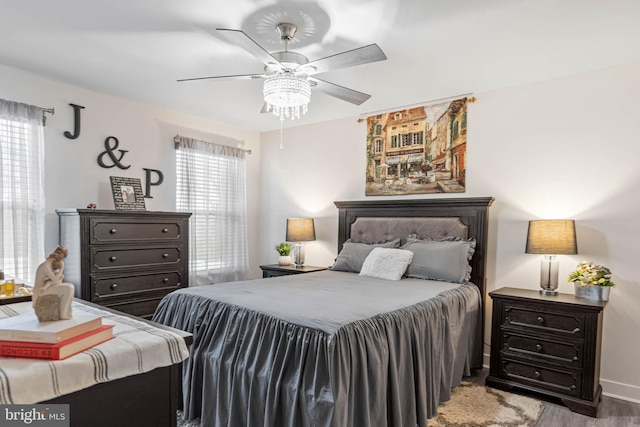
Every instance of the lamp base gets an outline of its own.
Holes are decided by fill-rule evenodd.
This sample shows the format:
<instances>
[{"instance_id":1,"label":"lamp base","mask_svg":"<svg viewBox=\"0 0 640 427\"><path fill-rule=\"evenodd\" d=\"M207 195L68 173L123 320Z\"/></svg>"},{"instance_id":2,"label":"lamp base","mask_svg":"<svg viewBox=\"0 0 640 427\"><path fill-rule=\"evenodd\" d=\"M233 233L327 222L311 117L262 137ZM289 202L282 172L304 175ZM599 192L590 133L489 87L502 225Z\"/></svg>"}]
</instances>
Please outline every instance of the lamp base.
<instances>
[{"instance_id":1,"label":"lamp base","mask_svg":"<svg viewBox=\"0 0 640 427\"><path fill-rule=\"evenodd\" d=\"M557 290L558 286L558 268L559 264L556 256L552 255L545 255L541 263L540 288L541 286L540 294L546 296L555 296L559 294Z\"/></svg>"},{"instance_id":2,"label":"lamp base","mask_svg":"<svg viewBox=\"0 0 640 427\"><path fill-rule=\"evenodd\" d=\"M303 267L305 260L305 248L303 242L299 242L294 245L294 247L292 253L292 260L295 268L299 268Z\"/></svg>"}]
</instances>

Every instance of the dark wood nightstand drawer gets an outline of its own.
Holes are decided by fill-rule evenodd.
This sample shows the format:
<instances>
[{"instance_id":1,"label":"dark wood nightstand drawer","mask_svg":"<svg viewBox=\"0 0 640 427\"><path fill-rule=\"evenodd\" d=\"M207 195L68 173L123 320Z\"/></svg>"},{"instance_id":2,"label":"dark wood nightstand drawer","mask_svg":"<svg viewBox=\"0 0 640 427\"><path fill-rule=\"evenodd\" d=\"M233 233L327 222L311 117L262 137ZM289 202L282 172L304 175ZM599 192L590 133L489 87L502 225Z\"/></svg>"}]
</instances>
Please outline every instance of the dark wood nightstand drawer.
<instances>
[{"instance_id":1,"label":"dark wood nightstand drawer","mask_svg":"<svg viewBox=\"0 0 640 427\"><path fill-rule=\"evenodd\" d=\"M502 364L502 373L505 379L511 379L540 388L573 396L579 396L581 389L581 377L577 371L556 369L529 363L505 357Z\"/></svg>"},{"instance_id":2,"label":"dark wood nightstand drawer","mask_svg":"<svg viewBox=\"0 0 640 427\"><path fill-rule=\"evenodd\" d=\"M582 350L583 344L581 340L571 342L542 338L544 337L531 337L515 333L505 332L503 335L503 351L512 353L542 361L554 363L561 363L573 367L581 367L583 361L582 354Z\"/></svg>"},{"instance_id":3,"label":"dark wood nightstand drawer","mask_svg":"<svg viewBox=\"0 0 640 427\"><path fill-rule=\"evenodd\" d=\"M122 276L115 276L103 277L92 275L91 279L94 292L94 301L97 302L107 299L127 295L134 293L158 291L162 290L171 291L181 287L182 275L182 271L169 271L169 272L149 274L142 274Z\"/></svg>"},{"instance_id":4,"label":"dark wood nightstand drawer","mask_svg":"<svg viewBox=\"0 0 640 427\"><path fill-rule=\"evenodd\" d=\"M184 227L182 221L170 222L166 221L160 222L147 221L117 220L94 219L91 223L92 231L92 243L134 242L140 241L179 240Z\"/></svg>"},{"instance_id":5,"label":"dark wood nightstand drawer","mask_svg":"<svg viewBox=\"0 0 640 427\"><path fill-rule=\"evenodd\" d=\"M552 312L546 307L539 305L534 305L524 306L520 304L509 302L505 304L505 312L504 325L526 329L534 329L541 333L552 333L580 337L584 337L584 331L585 317L584 313L568 312Z\"/></svg>"},{"instance_id":6,"label":"dark wood nightstand drawer","mask_svg":"<svg viewBox=\"0 0 640 427\"><path fill-rule=\"evenodd\" d=\"M296 267L292 265L283 266L275 264L273 265L261 265L260 267L263 272L263 278L268 278L273 277L290 275L299 274L303 274L326 270L328 269L324 267L309 266L305 265L301 267Z\"/></svg>"},{"instance_id":7,"label":"dark wood nightstand drawer","mask_svg":"<svg viewBox=\"0 0 640 427\"><path fill-rule=\"evenodd\" d=\"M123 268L132 268L151 267L172 266L180 264L182 248L174 246L172 247L157 247L153 248L147 247L123 248L117 249L97 246L92 248L91 259L92 270L96 272L101 271Z\"/></svg>"}]
</instances>

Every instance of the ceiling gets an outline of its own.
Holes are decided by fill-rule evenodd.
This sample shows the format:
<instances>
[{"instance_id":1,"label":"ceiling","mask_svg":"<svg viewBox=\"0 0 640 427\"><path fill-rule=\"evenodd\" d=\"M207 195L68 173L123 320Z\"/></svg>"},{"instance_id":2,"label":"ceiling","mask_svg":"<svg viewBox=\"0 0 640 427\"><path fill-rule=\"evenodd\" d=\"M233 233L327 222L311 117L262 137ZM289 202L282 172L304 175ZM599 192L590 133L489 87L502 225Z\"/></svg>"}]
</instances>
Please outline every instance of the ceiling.
<instances>
[{"instance_id":1,"label":"ceiling","mask_svg":"<svg viewBox=\"0 0 640 427\"><path fill-rule=\"evenodd\" d=\"M313 90L308 113L301 120L283 122L285 127L365 114L468 93L476 93L630 63L640 63L640 0L383 0L326 0L318 2L249 0L55 0L0 0L0 63L42 75L50 79L260 132L279 129L281 121L270 113L262 113L262 80L176 82L184 78L221 75L263 73L263 64L216 32L216 28L242 29L249 34L255 25L301 9L314 20L316 33L289 48L313 60L376 42L384 52L388 60L317 74L320 79L373 95L360 107ZM257 31L250 36L270 52L281 50L275 28L271 31Z\"/></svg>"}]
</instances>

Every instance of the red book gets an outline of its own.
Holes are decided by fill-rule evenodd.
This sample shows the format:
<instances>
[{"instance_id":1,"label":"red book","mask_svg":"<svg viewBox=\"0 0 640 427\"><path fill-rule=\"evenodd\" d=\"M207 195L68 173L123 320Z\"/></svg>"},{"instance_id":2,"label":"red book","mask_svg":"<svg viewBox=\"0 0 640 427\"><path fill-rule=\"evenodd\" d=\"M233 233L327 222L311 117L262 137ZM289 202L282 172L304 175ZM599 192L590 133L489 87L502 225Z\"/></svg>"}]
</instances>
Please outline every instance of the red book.
<instances>
[{"instance_id":1,"label":"red book","mask_svg":"<svg viewBox=\"0 0 640 427\"><path fill-rule=\"evenodd\" d=\"M5 357L14 357L33 358L55 360L62 360L99 344L113 338L113 325L104 325L90 331L61 342L54 344L32 342L10 341L0 341L0 356Z\"/></svg>"}]
</instances>

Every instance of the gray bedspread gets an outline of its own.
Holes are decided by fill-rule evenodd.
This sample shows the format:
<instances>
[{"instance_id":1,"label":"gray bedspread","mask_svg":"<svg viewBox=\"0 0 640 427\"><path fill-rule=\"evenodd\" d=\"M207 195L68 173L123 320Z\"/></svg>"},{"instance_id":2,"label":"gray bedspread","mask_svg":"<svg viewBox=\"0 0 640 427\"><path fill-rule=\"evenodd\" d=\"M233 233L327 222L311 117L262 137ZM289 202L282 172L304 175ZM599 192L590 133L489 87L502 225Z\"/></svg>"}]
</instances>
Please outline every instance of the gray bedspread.
<instances>
[{"instance_id":1,"label":"gray bedspread","mask_svg":"<svg viewBox=\"0 0 640 427\"><path fill-rule=\"evenodd\" d=\"M203 426L336 426L427 426L427 419L435 415L439 403L449 399L451 390L469 371L474 335L480 316L480 294L474 285L411 279L392 281L359 276L353 273L326 271L314 273L219 284L176 291L165 296L152 320L193 333L194 339L189 359L185 362L183 382L185 415L190 419L201 417Z\"/></svg>"}]
</instances>

